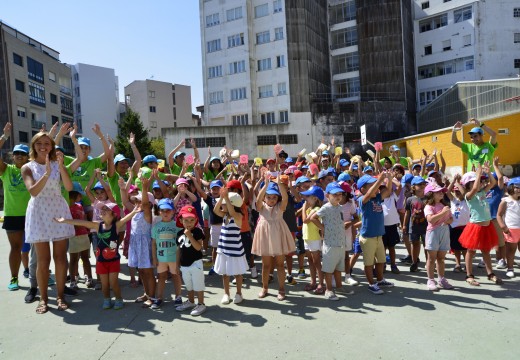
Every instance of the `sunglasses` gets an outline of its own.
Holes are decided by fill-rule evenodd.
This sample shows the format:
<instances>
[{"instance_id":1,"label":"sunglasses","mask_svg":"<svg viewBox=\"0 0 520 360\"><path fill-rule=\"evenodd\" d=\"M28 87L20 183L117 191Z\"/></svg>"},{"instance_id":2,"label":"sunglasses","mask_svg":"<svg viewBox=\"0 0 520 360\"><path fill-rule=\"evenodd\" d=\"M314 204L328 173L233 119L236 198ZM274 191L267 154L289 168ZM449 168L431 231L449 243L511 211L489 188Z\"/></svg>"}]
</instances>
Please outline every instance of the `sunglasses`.
<instances>
[{"instance_id":1,"label":"sunglasses","mask_svg":"<svg viewBox=\"0 0 520 360\"><path fill-rule=\"evenodd\" d=\"M14 154L13 155L27 156L28 154L24 152L20 151L16 151L12 153Z\"/></svg>"}]
</instances>

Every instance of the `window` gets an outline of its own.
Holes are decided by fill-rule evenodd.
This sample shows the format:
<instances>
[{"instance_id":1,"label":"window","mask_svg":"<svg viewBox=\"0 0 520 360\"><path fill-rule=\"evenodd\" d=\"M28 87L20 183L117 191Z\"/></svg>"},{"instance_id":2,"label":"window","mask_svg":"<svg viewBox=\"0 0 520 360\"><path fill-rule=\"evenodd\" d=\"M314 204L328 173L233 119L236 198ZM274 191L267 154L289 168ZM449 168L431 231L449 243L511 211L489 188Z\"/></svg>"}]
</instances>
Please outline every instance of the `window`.
<instances>
[{"instance_id":1,"label":"window","mask_svg":"<svg viewBox=\"0 0 520 360\"><path fill-rule=\"evenodd\" d=\"M335 92L337 98L346 98L358 96L360 95L360 86L359 77L351 78L338 81L334 83Z\"/></svg>"},{"instance_id":2,"label":"window","mask_svg":"<svg viewBox=\"0 0 520 360\"><path fill-rule=\"evenodd\" d=\"M471 34L467 35L464 35L463 38L463 45L464 47L469 46L471 46Z\"/></svg>"},{"instance_id":3,"label":"window","mask_svg":"<svg viewBox=\"0 0 520 360\"><path fill-rule=\"evenodd\" d=\"M273 1L273 13L283 12L282 5L282 0L277 0Z\"/></svg>"},{"instance_id":4,"label":"window","mask_svg":"<svg viewBox=\"0 0 520 360\"><path fill-rule=\"evenodd\" d=\"M428 65L422 66L418 68L418 80L434 77L460 72L473 69L473 55L468 57L460 58L437 63Z\"/></svg>"},{"instance_id":5,"label":"window","mask_svg":"<svg viewBox=\"0 0 520 360\"><path fill-rule=\"evenodd\" d=\"M25 83L19 80L16 80L15 78L15 86L16 90L23 92L25 92Z\"/></svg>"},{"instance_id":6,"label":"window","mask_svg":"<svg viewBox=\"0 0 520 360\"><path fill-rule=\"evenodd\" d=\"M49 71L49 80L54 81L52 82L56 82L56 74L53 72Z\"/></svg>"},{"instance_id":7,"label":"window","mask_svg":"<svg viewBox=\"0 0 520 360\"><path fill-rule=\"evenodd\" d=\"M344 143L349 143L356 142L360 141L361 137L361 133L344 133Z\"/></svg>"},{"instance_id":8,"label":"window","mask_svg":"<svg viewBox=\"0 0 520 360\"><path fill-rule=\"evenodd\" d=\"M447 13L445 13L440 15L420 21L419 24L419 29L420 33L429 31L440 28L448 25L448 17Z\"/></svg>"},{"instance_id":9,"label":"window","mask_svg":"<svg viewBox=\"0 0 520 360\"><path fill-rule=\"evenodd\" d=\"M157 128L157 122L155 121L150 121L150 128Z\"/></svg>"},{"instance_id":10,"label":"window","mask_svg":"<svg viewBox=\"0 0 520 360\"><path fill-rule=\"evenodd\" d=\"M46 102L45 97L45 88L42 86L38 84L32 82L28 82L30 95L29 98L31 103L37 105L44 107L45 107ZM72 106L71 104L71 108L72 110ZM71 102L72 104L72 99Z\"/></svg>"},{"instance_id":11,"label":"window","mask_svg":"<svg viewBox=\"0 0 520 360\"><path fill-rule=\"evenodd\" d=\"M286 83L287 82L281 82L283 83L278 83L278 95L285 95L287 94Z\"/></svg>"},{"instance_id":12,"label":"window","mask_svg":"<svg viewBox=\"0 0 520 360\"><path fill-rule=\"evenodd\" d=\"M425 57L427 55L431 55L432 53L432 45L428 45L424 47L424 53Z\"/></svg>"},{"instance_id":13,"label":"window","mask_svg":"<svg viewBox=\"0 0 520 360\"><path fill-rule=\"evenodd\" d=\"M62 113L73 115L74 113L73 105L73 101L69 98L62 96L60 96L60 100L61 108ZM71 119L70 121L72 122L73 120Z\"/></svg>"},{"instance_id":14,"label":"window","mask_svg":"<svg viewBox=\"0 0 520 360\"><path fill-rule=\"evenodd\" d=\"M442 41L442 45L443 51L447 51L451 50L451 40L444 40L446 41Z\"/></svg>"},{"instance_id":15,"label":"window","mask_svg":"<svg viewBox=\"0 0 520 360\"><path fill-rule=\"evenodd\" d=\"M246 70L245 60L241 60L243 61L238 61L230 63L229 66L229 74L233 74L245 72Z\"/></svg>"},{"instance_id":16,"label":"window","mask_svg":"<svg viewBox=\"0 0 520 360\"><path fill-rule=\"evenodd\" d=\"M430 6L429 1L421 3L421 6L423 10L429 8Z\"/></svg>"},{"instance_id":17,"label":"window","mask_svg":"<svg viewBox=\"0 0 520 360\"><path fill-rule=\"evenodd\" d=\"M173 105L176 105L176 97L175 93L172 93L172 101Z\"/></svg>"},{"instance_id":18,"label":"window","mask_svg":"<svg viewBox=\"0 0 520 360\"><path fill-rule=\"evenodd\" d=\"M329 13L331 25L332 25L356 19L356 9L355 0L350 0L337 5L335 5L330 7Z\"/></svg>"},{"instance_id":19,"label":"window","mask_svg":"<svg viewBox=\"0 0 520 360\"><path fill-rule=\"evenodd\" d=\"M156 113L156 106L149 106L149 112Z\"/></svg>"},{"instance_id":20,"label":"window","mask_svg":"<svg viewBox=\"0 0 520 360\"><path fill-rule=\"evenodd\" d=\"M44 84L43 64L29 57L27 57L27 65L28 75L29 79L36 81L42 84Z\"/></svg>"},{"instance_id":21,"label":"window","mask_svg":"<svg viewBox=\"0 0 520 360\"><path fill-rule=\"evenodd\" d=\"M346 28L335 31L331 34L332 49L336 49L356 45L358 44L357 28L354 26L352 27Z\"/></svg>"},{"instance_id":22,"label":"window","mask_svg":"<svg viewBox=\"0 0 520 360\"><path fill-rule=\"evenodd\" d=\"M520 8L514 8L514 17L516 18L520 18Z\"/></svg>"},{"instance_id":23,"label":"window","mask_svg":"<svg viewBox=\"0 0 520 360\"><path fill-rule=\"evenodd\" d=\"M221 50L221 40L219 39L215 39L217 40L208 41L207 44L207 52L209 53Z\"/></svg>"},{"instance_id":24,"label":"window","mask_svg":"<svg viewBox=\"0 0 520 360\"><path fill-rule=\"evenodd\" d=\"M258 44L262 44L270 42L270 33L269 31L265 31L256 34L256 43Z\"/></svg>"},{"instance_id":25,"label":"window","mask_svg":"<svg viewBox=\"0 0 520 360\"><path fill-rule=\"evenodd\" d=\"M244 114L240 115L236 115L232 116L232 121L234 126L247 125L248 125L248 114Z\"/></svg>"},{"instance_id":26,"label":"window","mask_svg":"<svg viewBox=\"0 0 520 360\"><path fill-rule=\"evenodd\" d=\"M19 131L19 142L26 143L28 143L28 133L23 131Z\"/></svg>"},{"instance_id":27,"label":"window","mask_svg":"<svg viewBox=\"0 0 520 360\"><path fill-rule=\"evenodd\" d=\"M264 125L275 124L275 113L273 112L267 112L269 113L265 113L261 114L261 123Z\"/></svg>"},{"instance_id":28,"label":"window","mask_svg":"<svg viewBox=\"0 0 520 360\"><path fill-rule=\"evenodd\" d=\"M258 71L263 71L272 69L271 68L271 58L266 58L268 59L262 59L257 61L258 67Z\"/></svg>"},{"instance_id":29,"label":"window","mask_svg":"<svg viewBox=\"0 0 520 360\"><path fill-rule=\"evenodd\" d=\"M452 1L450 0L443 0L443 3L446 3Z\"/></svg>"},{"instance_id":30,"label":"window","mask_svg":"<svg viewBox=\"0 0 520 360\"><path fill-rule=\"evenodd\" d=\"M236 34L228 37L228 48L244 45L244 34L242 33L238 34Z\"/></svg>"},{"instance_id":31,"label":"window","mask_svg":"<svg viewBox=\"0 0 520 360\"><path fill-rule=\"evenodd\" d=\"M226 17L227 21L233 21L242 18L242 7L237 7L226 11Z\"/></svg>"},{"instance_id":32,"label":"window","mask_svg":"<svg viewBox=\"0 0 520 360\"><path fill-rule=\"evenodd\" d=\"M269 15L268 4L266 4L268 3L257 6L254 8L255 18L258 18L263 17Z\"/></svg>"},{"instance_id":33,"label":"window","mask_svg":"<svg viewBox=\"0 0 520 360\"><path fill-rule=\"evenodd\" d=\"M358 52L352 52L354 53L349 53L333 57L333 74L338 74L355 71L359 70L359 59Z\"/></svg>"},{"instance_id":34,"label":"window","mask_svg":"<svg viewBox=\"0 0 520 360\"><path fill-rule=\"evenodd\" d=\"M468 7L467 7L457 10L454 11L454 22L457 23L468 20L472 18L472 7L470 6Z\"/></svg>"},{"instance_id":35,"label":"window","mask_svg":"<svg viewBox=\"0 0 520 360\"><path fill-rule=\"evenodd\" d=\"M514 41L515 45L516 43L520 43L520 33L514 33Z\"/></svg>"},{"instance_id":36,"label":"window","mask_svg":"<svg viewBox=\"0 0 520 360\"><path fill-rule=\"evenodd\" d=\"M226 138L224 137L209 137L205 139L205 146L203 147L224 147L226 144Z\"/></svg>"},{"instance_id":37,"label":"window","mask_svg":"<svg viewBox=\"0 0 520 360\"><path fill-rule=\"evenodd\" d=\"M75 81L79 81L79 74L77 73L75 73L73 77Z\"/></svg>"},{"instance_id":38,"label":"window","mask_svg":"<svg viewBox=\"0 0 520 360\"><path fill-rule=\"evenodd\" d=\"M520 59L514 59L514 68L519 69L520 67Z\"/></svg>"},{"instance_id":39,"label":"window","mask_svg":"<svg viewBox=\"0 0 520 360\"><path fill-rule=\"evenodd\" d=\"M50 95L50 99L51 103L56 104L57 104L57 95L51 93Z\"/></svg>"},{"instance_id":40,"label":"window","mask_svg":"<svg viewBox=\"0 0 520 360\"><path fill-rule=\"evenodd\" d=\"M56 116L51 116L51 120L52 124L53 125L58 122L59 122L59 118Z\"/></svg>"},{"instance_id":41,"label":"window","mask_svg":"<svg viewBox=\"0 0 520 360\"><path fill-rule=\"evenodd\" d=\"M220 65L216 66L210 67L208 69L208 78L222 77L222 66Z\"/></svg>"},{"instance_id":42,"label":"window","mask_svg":"<svg viewBox=\"0 0 520 360\"><path fill-rule=\"evenodd\" d=\"M149 91L149 97L151 98L155 98L155 91Z\"/></svg>"},{"instance_id":43,"label":"window","mask_svg":"<svg viewBox=\"0 0 520 360\"><path fill-rule=\"evenodd\" d=\"M297 135L295 134L292 134L288 135L279 135L279 143L282 144L298 144L297 139Z\"/></svg>"},{"instance_id":44,"label":"window","mask_svg":"<svg viewBox=\"0 0 520 360\"><path fill-rule=\"evenodd\" d=\"M176 120L177 118L176 109L174 106L173 111L173 119Z\"/></svg>"},{"instance_id":45,"label":"window","mask_svg":"<svg viewBox=\"0 0 520 360\"><path fill-rule=\"evenodd\" d=\"M278 40L282 40L284 37L283 31L283 27L279 27L274 29L275 33L275 41Z\"/></svg>"},{"instance_id":46,"label":"window","mask_svg":"<svg viewBox=\"0 0 520 360\"><path fill-rule=\"evenodd\" d=\"M219 15L219 13L214 13L216 14L207 15L206 18L206 27L211 27L220 24Z\"/></svg>"},{"instance_id":47,"label":"window","mask_svg":"<svg viewBox=\"0 0 520 360\"><path fill-rule=\"evenodd\" d=\"M81 105L82 104L78 103L76 105L76 112L77 114L81 114Z\"/></svg>"},{"instance_id":48,"label":"window","mask_svg":"<svg viewBox=\"0 0 520 360\"><path fill-rule=\"evenodd\" d=\"M25 118L26 118L26 109L25 107L17 106L17 113L18 117Z\"/></svg>"},{"instance_id":49,"label":"window","mask_svg":"<svg viewBox=\"0 0 520 360\"><path fill-rule=\"evenodd\" d=\"M217 91L215 92L211 92L209 95L209 100L210 104L224 103L223 95L223 91Z\"/></svg>"},{"instance_id":50,"label":"window","mask_svg":"<svg viewBox=\"0 0 520 360\"><path fill-rule=\"evenodd\" d=\"M277 143L276 139L276 135L263 135L261 136L257 136L257 145L276 145Z\"/></svg>"},{"instance_id":51,"label":"window","mask_svg":"<svg viewBox=\"0 0 520 360\"><path fill-rule=\"evenodd\" d=\"M272 85L264 85L266 86L261 86L258 88L259 94L259 98L261 98L272 97L273 95Z\"/></svg>"},{"instance_id":52,"label":"window","mask_svg":"<svg viewBox=\"0 0 520 360\"><path fill-rule=\"evenodd\" d=\"M280 123L288 123L288 112L286 109L285 111L281 111L279 112L280 118ZM280 142L286 144L293 143L291 142L282 142L282 135L280 135ZM295 145L298 142L294 142ZM296 136L295 134L294 136Z\"/></svg>"},{"instance_id":53,"label":"window","mask_svg":"<svg viewBox=\"0 0 520 360\"><path fill-rule=\"evenodd\" d=\"M276 57L277 64L277 68L283 67L287 66L285 64L285 57L284 55L280 55Z\"/></svg>"},{"instance_id":54,"label":"window","mask_svg":"<svg viewBox=\"0 0 520 360\"><path fill-rule=\"evenodd\" d=\"M13 52L13 61L15 64L23 67L23 57Z\"/></svg>"},{"instance_id":55,"label":"window","mask_svg":"<svg viewBox=\"0 0 520 360\"><path fill-rule=\"evenodd\" d=\"M472 59L468 60L466 60L465 63L465 70L473 70L474 68L474 60Z\"/></svg>"},{"instance_id":56,"label":"window","mask_svg":"<svg viewBox=\"0 0 520 360\"><path fill-rule=\"evenodd\" d=\"M79 87L75 87L75 96L79 97L80 95L80 89Z\"/></svg>"},{"instance_id":57,"label":"window","mask_svg":"<svg viewBox=\"0 0 520 360\"><path fill-rule=\"evenodd\" d=\"M230 96L231 101L246 99L247 98L246 93L246 87L242 87L242 88L231 89L230 93L231 97Z\"/></svg>"}]
</instances>

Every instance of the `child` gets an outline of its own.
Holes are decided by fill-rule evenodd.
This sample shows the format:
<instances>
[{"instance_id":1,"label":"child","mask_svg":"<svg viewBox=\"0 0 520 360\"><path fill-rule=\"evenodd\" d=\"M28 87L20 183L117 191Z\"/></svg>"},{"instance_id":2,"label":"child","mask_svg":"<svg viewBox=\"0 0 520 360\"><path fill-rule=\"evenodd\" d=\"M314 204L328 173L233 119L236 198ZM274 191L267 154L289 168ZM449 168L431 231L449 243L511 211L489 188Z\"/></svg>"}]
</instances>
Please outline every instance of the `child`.
<instances>
[{"instance_id":1,"label":"child","mask_svg":"<svg viewBox=\"0 0 520 360\"><path fill-rule=\"evenodd\" d=\"M178 228L173 220L174 214L174 207L171 199L161 199L158 203L160 215L160 221L155 224L152 229L152 251L153 263L157 270L158 276L156 297L150 309L158 309L162 306L165 285L168 275L168 271L175 277L179 277L177 259L176 254L177 250L176 237L180 229ZM182 300L179 300L181 292L181 281L174 281L174 288L176 297L176 301L182 304Z\"/></svg>"},{"instance_id":2,"label":"child","mask_svg":"<svg viewBox=\"0 0 520 360\"><path fill-rule=\"evenodd\" d=\"M415 272L419 271L418 267L419 263L419 256L421 248L421 241L424 243L427 226L427 222L424 215L424 188L427 182L420 176L415 176L411 181L413 196L412 196L406 200L406 209L404 222L402 230L403 232L408 234L411 242L412 264L410 267L410 272Z\"/></svg>"},{"instance_id":3,"label":"child","mask_svg":"<svg viewBox=\"0 0 520 360\"><path fill-rule=\"evenodd\" d=\"M252 253L262 256L262 289L258 296L260 299L266 297L268 293L269 274L274 262L277 271L279 290L277 297L278 301L283 301L286 297L284 282L285 281L284 256L295 251L295 243L291 233L287 225L283 219L283 213L287 207L288 198L286 186L280 182L278 177L278 184L270 182L271 174L267 171L264 175L264 184L257 197L256 204L256 208L259 213L259 220L255 230L252 249Z\"/></svg>"},{"instance_id":4,"label":"child","mask_svg":"<svg viewBox=\"0 0 520 360\"><path fill-rule=\"evenodd\" d=\"M401 195L403 196L402 203L398 203L397 208L399 213L401 229L402 238L407 252L407 256L399 258L400 262L409 265L413 264L411 253L411 246L409 238L408 232L402 230L408 225L405 225L406 203L407 199L413 196L412 190L411 183L414 177L412 174L408 173L401 178L401 182L402 188Z\"/></svg>"},{"instance_id":5,"label":"child","mask_svg":"<svg viewBox=\"0 0 520 360\"><path fill-rule=\"evenodd\" d=\"M456 263L453 271L459 273L466 270L461 266L461 255L466 256L466 249L460 244L459 239L470 218L470 210L464 198L465 193L464 188L460 183L461 178L460 174L456 174L451 184L449 185L447 195L450 200L450 207L453 220L450 226L450 247L454 254Z\"/></svg>"},{"instance_id":6,"label":"child","mask_svg":"<svg viewBox=\"0 0 520 360\"><path fill-rule=\"evenodd\" d=\"M96 271L100 278L104 300L102 305L103 309L108 309L112 308L116 310L122 309L124 305L118 281L118 277L120 270L120 256L118 251L119 241L118 231L124 228L125 224L136 214L141 210L138 205L130 213L120 220L120 209L116 203L108 202L104 204L99 203L96 206L99 211L102 222L59 218L53 219L59 223L65 223L73 225L86 227L97 231L96 262ZM114 291L115 301L113 304L110 297L110 288Z\"/></svg>"},{"instance_id":7,"label":"child","mask_svg":"<svg viewBox=\"0 0 520 360\"><path fill-rule=\"evenodd\" d=\"M306 285L304 289L306 291L312 291L317 295L321 295L325 293L323 276L321 262L321 256L322 242L320 232L321 224L318 219L311 220L312 215L318 211L321 208L325 195L322 189L318 186L314 186L300 194L306 198L302 208L302 219L303 221L302 234L310 271L311 279L311 283ZM316 285L316 277L318 277L319 283Z\"/></svg>"},{"instance_id":8,"label":"child","mask_svg":"<svg viewBox=\"0 0 520 360\"><path fill-rule=\"evenodd\" d=\"M514 265L514 258L516 250L520 248L520 177L517 177L510 180L507 184L507 190L508 196L502 200L499 206L497 218L500 227L504 234L506 244L507 264L507 270L506 275L510 278L516 277L513 269Z\"/></svg>"},{"instance_id":9,"label":"child","mask_svg":"<svg viewBox=\"0 0 520 360\"><path fill-rule=\"evenodd\" d=\"M224 187L220 189L220 197L213 210L215 214L223 218L223 223L218 244L217 255L215 265L215 272L223 276L224 295L221 301L222 305L231 303L229 277L235 276L237 290L233 300L234 305L242 302L243 298L241 290L243 278L242 274L246 273L249 267L245 256L245 252L240 233L242 222L246 220L242 214L241 209L243 203L243 199L238 193L228 192L228 188Z\"/></svg>"},{"instance_id":10,"label":"child","mask_svg":"<svg viewBox=\"0 0 520 360\"><path fill-rule=\"evenodd\" d=\"M467 283L473 286L479 286L472 273L472 259L476 253L476 249L480 249L486 268L489 280L499 285L503 281L492 272L492 268L490 254L490 250L498 245L498 239L496 231L491 221L491 216L489 206L486 200L486 194L491 188L495 186L495 180L493 176L489 176L489 184L486 186L481 183L481 178L483 173L490 174L489 166L485 163L484 167L479 165L476 172L468 172L462 176L461 183L465 188L466 192L465 197L470 210L470 222L465 228L459 239L460 244L468 249L466 259L466 279Z\"/></svg>"},{"instance_id":11,"label":"child","mask_svg":"<svg viewBox=\"0 0 520 360\"><path fill-rule=\"evenodd\" d=\"M197 227L198 219L195 207L188 205L180 209L177 221L177 226L182 228L177 235L177 244L178 248L177 255L177 263L179 264L183 280L188 291L188 299L183 304L176 307L176 311L184 311L192 308L191 316L198 316L206 311L206 307L204 303L204 292L205 288L202 255L202 247L204 236L203 231ZM197 292L198 304L195 306L195 292Z\"/></svg>"},{"instance_id":12,"label":"child","mask_svg":"<svg viewBox=\"0 0 520 360\"><path fill-rule=\"evenodd\" d=\"M352 286L356 286L360 283L351 276L351 270L349 252L353 250L353 238L355 238L356 230L355 225L359 220L355 203L353 199L352 190L351 186L346 182L340 182L338 183L344 191L340 205L342 205L343 218L346 238L345 257L345 283Z\"/></svg>"},{"instance_id":13,"label":"child","mask_svg":"<svg viewBox=\"0 0 520 360\"><path fill-rule=\"evenodd\" d=\"M388 250L391 268L391 272L398 275L400 272L395 263L395 245L400 242L400 238L398 228L400 221L399 214L397 208L397 202L402 190L401 182L396 178L394 178L392 183L385 184L391 191L390 196L384 199L383 208L385 231L383 238L383 243L385 247L385 252Z\"/></svg>"},{"instance_id":14,"label":"child","mask_svg":"<svg viewBox=\"0 0 520 360\"><path fill-rule=\"evenodd\" d=\"M428 279L427 284L428 291L438 291L439 288L447 289L451 289L454 287L444 278L445 266L444 262L446 253L450 247L450 242L449 225L453 220L450 207L444 206L442 202L446 189L437 184L433 178L428 178L431 180L425 188L426 204L424 211L428 223L425 242L425 248L427 252L427 262L426 266ZM438 285L434 279L434 266L435 262L437 267L438 281Z\"/></svg>"}]
</instances>

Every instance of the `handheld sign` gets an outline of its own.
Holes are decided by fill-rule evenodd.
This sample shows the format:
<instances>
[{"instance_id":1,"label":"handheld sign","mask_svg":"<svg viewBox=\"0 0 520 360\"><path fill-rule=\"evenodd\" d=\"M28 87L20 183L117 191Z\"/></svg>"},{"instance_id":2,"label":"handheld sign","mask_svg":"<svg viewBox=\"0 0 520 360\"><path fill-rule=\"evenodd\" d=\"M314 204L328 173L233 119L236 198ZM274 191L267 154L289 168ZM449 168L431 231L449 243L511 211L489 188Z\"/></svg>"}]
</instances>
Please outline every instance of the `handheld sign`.
<instances>
[{"instance_id":1,"label":"handheld sign","mask_svg":"<svg viewBox=\"0 0 520 360\"><path fill-rule=\"evenodd\" d=\"M246 154L242 155L240 155L240 159L239 163L242 164L248 164L248 155Z\"/></svg>"},{"instance_id":2,"label":"handheld sign","mask_svg":"<svg viewBox=\"0 0 520 360\"><path fill-rule=\"evenodd\" d=\"M194 162L194 156L190 154L191 155L187 155L185 159L186 163L189 165L193 164Z\"/></svg>"}]
</instances>

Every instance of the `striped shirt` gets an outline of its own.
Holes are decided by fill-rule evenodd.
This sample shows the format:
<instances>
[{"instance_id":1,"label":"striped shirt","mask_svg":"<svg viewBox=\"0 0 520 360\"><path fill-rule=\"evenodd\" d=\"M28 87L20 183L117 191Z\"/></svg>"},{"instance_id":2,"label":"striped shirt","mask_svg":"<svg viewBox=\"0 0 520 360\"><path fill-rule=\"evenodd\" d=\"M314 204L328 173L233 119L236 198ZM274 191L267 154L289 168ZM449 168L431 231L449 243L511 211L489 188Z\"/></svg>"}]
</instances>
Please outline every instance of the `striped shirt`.
<instances>
[{"instance_id":1,"label":"striped shirt","mask_svg":"<svg viewBox=\"0 0 520 360\"><path fill-rule=\"evenodd\" d=\"M227 216L224 217L224 218L218 243L217 253L220 253L232 257L240 257L244 255L244 248L242 242L241 243L240 228L236 224L233 218L230 219L229 223L226 224Z\"/></svg>"}]
</instances>

